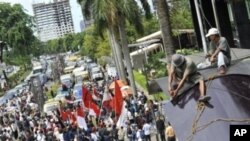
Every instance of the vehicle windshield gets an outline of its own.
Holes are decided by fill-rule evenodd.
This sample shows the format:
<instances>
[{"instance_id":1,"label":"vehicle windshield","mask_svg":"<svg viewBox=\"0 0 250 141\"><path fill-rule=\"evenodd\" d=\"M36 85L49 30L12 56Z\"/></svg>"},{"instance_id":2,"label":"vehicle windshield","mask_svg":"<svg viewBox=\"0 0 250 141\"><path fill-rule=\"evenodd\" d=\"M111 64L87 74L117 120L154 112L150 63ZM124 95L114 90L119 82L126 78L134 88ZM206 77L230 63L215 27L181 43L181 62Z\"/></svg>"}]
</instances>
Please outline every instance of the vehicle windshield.
<instances>
[{"instance_id":1,"label":"vehicle windshield","mask_svg":"<svg viewBox=\"0 0 250 141\"><path fill-rule=\"evenodd\" d=\"M33 74L42 73L43 71L42 67L41 69L35 69L33 70Z\"/></svg>"}]
</instances>

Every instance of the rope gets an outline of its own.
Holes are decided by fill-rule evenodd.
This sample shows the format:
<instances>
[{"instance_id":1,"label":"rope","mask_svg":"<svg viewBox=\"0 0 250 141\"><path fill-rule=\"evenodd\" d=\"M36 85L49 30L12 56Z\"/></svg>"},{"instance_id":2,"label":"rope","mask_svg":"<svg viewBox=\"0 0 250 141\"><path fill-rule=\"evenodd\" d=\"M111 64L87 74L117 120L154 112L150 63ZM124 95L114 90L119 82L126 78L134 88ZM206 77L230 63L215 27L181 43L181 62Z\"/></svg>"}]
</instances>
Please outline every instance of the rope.
<instances>
[{"instance_id":1,"label":"rope","mask_svg":"<svg viewBox=\"0 0 250 141\"><path fill-rule=\"evenodd\" d=\"M191 135L190 134L186 140L189 141L191 141L193 139L194 133L195 135L198 131L197 132L198 127L197 126L200 119L205 109L205 107L206 107L204 102L198 102L196 109L197 109L197 112L193 122L191 132L192 130ZM212 81L216 76L217 75L213 75L209 77L207 87L205 90L206 91L208 87L209 89L210 85L211 87Z\"/></svg>"},{"instance_id":2,"label":"rope","mask_svg":"<svg viewBox=\"0 0 250 141\"><path fill-rule=\"evenodd\" d=\"M188 136L186 140L187 141L192 141L193 138L196 133L200 131L205 129L206 128L210 125L214 123L219 121L230 122L239 122L250 123L250 119L239 119L218 118L210 121L203 125L197 126L200 118L205 109L205 103L203 102L199 102L197 106L197 113L195 117L195 119L192 125L192 131L191 135ZM210 87L212 83L212 79L213 81L216 77L216 75L211 75L213 76L209 76L208 81L208 87Z\"/></svg>"},{"instance_id":3,"label":"rope","mask_svg":"<svg viewBox=\"0 0 250 141\"><path fill-rule=\"evenodd\" d=\"M191 131L192 131L190 136L188 136L187 141L191 141L192 140L194 135L197 131L197 126L200 118L205 109L205 104L203 102L199 102L197 106L197 111L199 112L197 112L193 122Z\"/></svg>"}]
</instances>

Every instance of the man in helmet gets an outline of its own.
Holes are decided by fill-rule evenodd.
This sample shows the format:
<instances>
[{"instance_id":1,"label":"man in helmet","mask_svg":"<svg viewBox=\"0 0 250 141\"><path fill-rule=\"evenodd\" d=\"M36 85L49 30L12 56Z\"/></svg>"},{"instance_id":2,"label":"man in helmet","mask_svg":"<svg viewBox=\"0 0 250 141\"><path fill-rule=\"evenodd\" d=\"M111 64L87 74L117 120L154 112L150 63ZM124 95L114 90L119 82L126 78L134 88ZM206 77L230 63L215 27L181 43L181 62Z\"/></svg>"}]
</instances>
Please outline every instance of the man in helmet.
<instances>
[{"instance_id":1,"label":"man in helmet","mask_svg":"<svg viewBox=\"0 0 250 141\"><path fill-rule=\"evenodd\" d=\"M225 74L226 72L226 67L230 65L231 59L230 48L228 43L225 37L221 37L219 33L218 29L214 28L211 28L206 35L206 37L208 37L210 39L209 52L206 56L208 59L209 57L210 62L213 63L217 61L217 63L218 69L220 74Z\"/></svg>"},{"instance_id":2,"label":"man in helmet","mask_svg":"<svg viewBox=\"0 0 250 141\"><path fill-rule=\"evenodd\" d=\"M197 70L196 64L189 58L179 54L174 54L172 57L171 68L170 66L169 73L169 79L168 88L171 96L174 98L176 97L179 91L184 85L184 83L188 83L193 84L199 83L199 87L200 95L199 101L209 101L210 99L210 97L209 96L205 96L205 83L202 76ZM173 82L174 80L174 84Z\"/></svg>"}]
</instances>

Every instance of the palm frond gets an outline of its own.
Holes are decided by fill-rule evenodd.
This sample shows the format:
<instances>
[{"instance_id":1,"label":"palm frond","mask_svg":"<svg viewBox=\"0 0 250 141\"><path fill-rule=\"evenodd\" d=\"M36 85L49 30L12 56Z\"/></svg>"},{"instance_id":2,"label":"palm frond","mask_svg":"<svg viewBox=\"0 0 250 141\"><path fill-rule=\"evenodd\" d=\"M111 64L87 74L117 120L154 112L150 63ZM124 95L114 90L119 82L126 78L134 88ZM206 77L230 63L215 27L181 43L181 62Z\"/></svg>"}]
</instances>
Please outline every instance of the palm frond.
<instances>
[{"instance_id":1,"label":"palm frond","mask_svg":"<svg viewBox=\"0 0 250 141\"><path fill-rule=\"evenodd\" d=\"M120 14L123 14L126 19L127 19L130 24L134 26L136 30L139 34L143 34L144 30L143 32L143 27L142 22L140 10L137 4L134 0L123 0L120 2L120 6L119 11L120 9Z\"/></svg>"},{"instance_id":2,"label":"palm frond","mask_svg":"<svg viewBox=\"0 0 250 141\"><path fill-rule=\"evenodd\" d=\"M93 2L93 0L78 0L76 1L80 4L82 11L82 12L84 16L84 17L88 19L89 18L91 18L91 15L92 11L91 13L92 7L91 9Z\"/></svg>"},{"instance_id":3,"label":"palm frond","mask_svg":"<svg viewBox=\"0 0 250 141\"><path fill-rule=\"evenodd\" d=\"M140 0L141 3L144 11L145 11L145 17L148 19L152 18L152 16L150 6L147 0Z\"/></svg>"}]
</instances>

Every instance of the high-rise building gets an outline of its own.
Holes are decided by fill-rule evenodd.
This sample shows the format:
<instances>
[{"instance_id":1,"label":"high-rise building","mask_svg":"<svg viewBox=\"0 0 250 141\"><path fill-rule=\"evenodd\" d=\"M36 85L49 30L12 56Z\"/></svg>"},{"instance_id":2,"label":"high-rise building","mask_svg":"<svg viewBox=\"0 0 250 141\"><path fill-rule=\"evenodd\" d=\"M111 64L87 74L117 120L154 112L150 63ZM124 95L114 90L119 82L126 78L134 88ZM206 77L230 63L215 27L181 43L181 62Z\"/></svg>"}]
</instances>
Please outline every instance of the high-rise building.
<instances>
[{"instance_id":1,"label":"high-rise building","mask_svg":"<svg viewBox=\"0 0 250 141\"><path fill-rule=\"evenodd\" d=\"M53 39L59 38L69 33L74 33L74 29L69 0L54 0L53 2L47 3L37 3L32 5L36 22L37 29L38 33L38 35L41 41L47 41Z\"/></svg>"}]
</instances>

